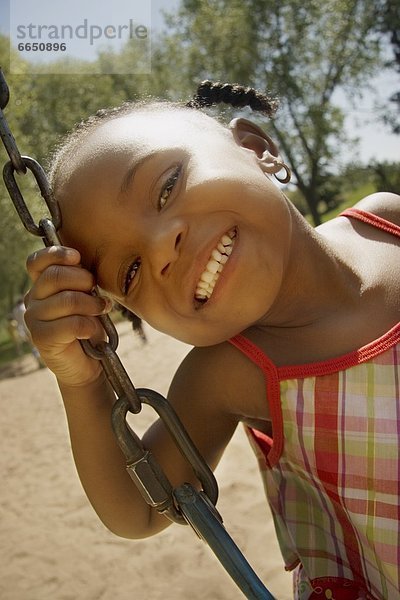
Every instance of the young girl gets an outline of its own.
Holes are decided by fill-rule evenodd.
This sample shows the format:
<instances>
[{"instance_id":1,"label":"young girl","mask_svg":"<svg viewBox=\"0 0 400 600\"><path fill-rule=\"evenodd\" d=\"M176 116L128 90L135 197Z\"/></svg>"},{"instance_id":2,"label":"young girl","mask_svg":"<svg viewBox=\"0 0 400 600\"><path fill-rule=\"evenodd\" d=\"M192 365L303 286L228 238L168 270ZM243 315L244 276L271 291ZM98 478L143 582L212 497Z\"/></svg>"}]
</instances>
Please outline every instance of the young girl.
<instances>
[{"instance_id":1,"label":"young girl","mask_svg":"<svg viewBox=\"0 0 400 600\"><path fill-rule=\"evenodd\" d=\"M89 294L95 282L117 301L161 331L195 346L181 365L172 382L168 396L201 453L214 469L239 422L243 422L258 456L286 568L295 570L295 597L302 600L316 598L393 600L399 597L400 559L400 470L399 447L400 413L400 291L400 196L376 193L359 202L356 208L313 230L272 180L284 167L275 144L259 127L244 119L233 119L228 128L193 107L221 100L273 113L273 100L240 87L204 84L191 107L161 102L125 106L97 115L72 133L56 156L50 175L62 214L61 237L65 246L42 249L27 260L33 286L27 297L26 321L44 360L56 376L65 404L75 461L87 496L105 525L119 536L138 538L153 535L170 524L166 518L149 508L132 484L109 424L114 395L98 362L85 355L77 339L98 340L103 332L95 316L109 311L111 302ZM175 486L194 478L161 422L157 421L142 438Z\"/></svg>"}]
</instances>

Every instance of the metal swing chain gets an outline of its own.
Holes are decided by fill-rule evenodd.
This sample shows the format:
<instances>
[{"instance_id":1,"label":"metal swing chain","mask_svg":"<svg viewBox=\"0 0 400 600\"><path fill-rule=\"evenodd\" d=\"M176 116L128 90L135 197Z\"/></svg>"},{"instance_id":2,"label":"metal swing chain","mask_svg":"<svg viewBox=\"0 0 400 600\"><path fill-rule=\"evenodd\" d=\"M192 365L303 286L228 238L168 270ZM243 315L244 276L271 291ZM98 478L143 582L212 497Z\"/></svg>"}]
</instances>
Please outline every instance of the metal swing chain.
<instances>
[{"instance_id":1,"label":"metal swing chain","mask_svg":"<svg viewBox=\"0 0 400 600\"><path fill-rule=\"evenodd\" d=\"M214 475L196 448L171 405L161 394L149 389L136 389L123 366L116 352L119 339L114 325L108 315L100 315L99 319L108 339L94 346L87 340L79 341L88 356L100 361L116 396L116 400L112 410L112 426L118 443L126 458L128 472L147 504L177 523L190 524L197 534L207 542L246 597L252 600L274 600L272 596L258 578L222 525L222 520L215 507L218 496L218 487ZM31 234L42 238L45 246L62 245L57 233L61 225L61 214L46 175L40 164L32 158L21 155L3 112L9 101L9 89L0 67L0 133L2 141L10 159L4 166L3 178L12 201L24 226ZM197 492L190 484L184 484L177 488L173 488L161 467L148 450L144 449L141 441L127 423L126 418L129 412L136 414L140 412L143 403L150 405L159 415L178 448L189 463L202 486L201 492ZM14 174L25 175L28 171L32 173L42 197L50 213L50 217L44 217L36 224L19 188ZM91 293L98 294L96 289Z\"/></svg>"}]
</instances>

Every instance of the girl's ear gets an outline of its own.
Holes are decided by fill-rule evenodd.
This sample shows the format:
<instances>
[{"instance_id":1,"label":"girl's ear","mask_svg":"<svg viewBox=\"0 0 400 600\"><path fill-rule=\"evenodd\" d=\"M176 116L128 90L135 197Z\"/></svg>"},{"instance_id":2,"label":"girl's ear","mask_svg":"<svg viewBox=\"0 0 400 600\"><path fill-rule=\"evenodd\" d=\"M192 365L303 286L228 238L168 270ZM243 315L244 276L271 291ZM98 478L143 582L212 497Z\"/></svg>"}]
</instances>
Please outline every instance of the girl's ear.
<instances>
[{"instance_id":1,"label":"girl's ear","mask_svg":"<svg viewBox=\"0 0 400 600\"><path fill-rule=\"evenodd\" d=\"M237 144L252 151L256 154L260 166L264 173L274 174L277 180L283 183L287 183L290 179L291 174L289 169L280 156L278 146L260 127L248 120L243 118L235 118L230 122L229 127ZM275 175L283 169L287 172L284 178L279 178Z\"/></svg>"}]
</instances>

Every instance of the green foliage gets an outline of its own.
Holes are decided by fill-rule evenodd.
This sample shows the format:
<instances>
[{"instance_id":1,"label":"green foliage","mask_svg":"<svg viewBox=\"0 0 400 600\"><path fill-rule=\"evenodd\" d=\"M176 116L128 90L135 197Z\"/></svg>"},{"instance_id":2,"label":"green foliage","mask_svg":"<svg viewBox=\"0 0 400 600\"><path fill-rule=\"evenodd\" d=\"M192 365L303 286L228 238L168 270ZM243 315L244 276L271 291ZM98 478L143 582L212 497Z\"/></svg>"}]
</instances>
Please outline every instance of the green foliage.
<instances>
[{"instance_id":1,"label":"green foliage","mask_svg":"<svg viewBox=\"0 0 400 600\"><path fill-rule=\"evenodd\" d=\"M386 161L387 162L376 162L369 165L373 180L378 190L400 194L400 164Z\"/></svg>"},{"instance_id":2,"label":"green foliage","mask_svg":"<svg viewBox=\"0 0 400 600\"><path fill-rule=\"evenodd\" d=\"M398 0L376 0L376 29L381 34L384 41L390 44L393 52L387 63L390 66L400 73L400 4ZM400 134L400 83L398 89L389 99L391 105L383 107L382 114L382 121L390 127L395 134Z\"/></svg>"},{"instance_id":3,"label":"green foliage","mask_svg":"<svg viewBox=\"0 0 400 600\"><path fill-rule=\"evenodd\" d=\"M2 191L0 196L1 224L0 249L0 279L2 283L0 289L0 320L10 311L17 297L24 293L27 288L27 276L25 270L25 264L27 255L36 247L41 245L37 240L33 240L23 228L18 219L14 209L9 200Z\"/></svg>"},{"instance_id":4,"label":"green foliage","mask_svg":"<svg viewBox=\"0 0 400 600\"><path fill-rule=\"evenodd\" d=\"M353 191L356 189L364 191L364 196L374 192L390 192L400 194L400 162L394 162L384 161L382 162L372 162L368 165L354 164L348 165L343 169L338 177L342 182L341 187L343 195L347 198L352 198ZM358 198L353 198L355 202Z\"/></svg>"},{"instance_id":5,"label":"green foliage","mask_svg":"<svg viewBox=\"0 0 400 600\"><path fill-rule=\"evenodd\" d=\"M337 212L355 204L364 197L372 193L386 191L400 194L400 163L387 162L364 165L357 163L346 165L336 174L325 177L321 183L322 193L319 200L319 208L323 222L336 216ZM290 189L287 193L288 197L296 206L302 214L307 215L307 209L304 199L298 190Z\"/></svg>"},{"instance_id":6,"label":"green foliage","mask_svg":"<svg viewBox=\"0 0 400 600\"><path fill-rule=\"evenodd\" d=\"M393 52L392 64L396 67L399 72L400 68L400 5L398 0L376 0L376 24L377 30L384 34L388 34L388 40L392 46Z\"/></svg>"},{"instance_id":7,"label":"green foliage","mask_svg":"<svg viewBox=\"0 0 400 600\"><path fill-rule=\"evenodd\" d=\"M373 174L369 166L358 163L352 163L343 167L338 177L341 181L341 185L343 192L347 195L352 192L352 190L361 188L365 185L372 186L374 191L378 191L380 187L376 187Z\"/></svg>"}]
</instances>

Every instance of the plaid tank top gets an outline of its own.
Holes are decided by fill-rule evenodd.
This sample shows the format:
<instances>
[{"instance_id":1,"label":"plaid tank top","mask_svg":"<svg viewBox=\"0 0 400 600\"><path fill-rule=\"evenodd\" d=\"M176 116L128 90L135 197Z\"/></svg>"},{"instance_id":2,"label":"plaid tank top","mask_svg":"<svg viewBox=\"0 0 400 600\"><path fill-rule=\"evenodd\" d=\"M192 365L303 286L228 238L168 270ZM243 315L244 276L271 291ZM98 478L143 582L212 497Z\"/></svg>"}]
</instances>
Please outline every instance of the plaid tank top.
<instances>
[{"instance_id":1,"label":"plaid tank top","mask_svg":"<svg viewBox=\"0 0 400 600\"><path fill-rule=\"evenodd\" d=\"M265 378L273 430L273 439L254 429L246 428L252 446L257 456L279 543L287 570L294 570L295 600L327 599L336 600L399 600L400 593L400 322L386 334L361 349L332 360L298 366L278 367L252 342L240 335L229 340L263 370ZM369 213L356 209L350 209L342 215L359 219L400 237L400 227Z\"/></svg>"}]
</instances>

